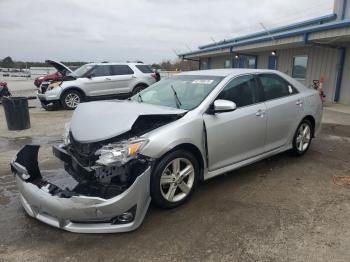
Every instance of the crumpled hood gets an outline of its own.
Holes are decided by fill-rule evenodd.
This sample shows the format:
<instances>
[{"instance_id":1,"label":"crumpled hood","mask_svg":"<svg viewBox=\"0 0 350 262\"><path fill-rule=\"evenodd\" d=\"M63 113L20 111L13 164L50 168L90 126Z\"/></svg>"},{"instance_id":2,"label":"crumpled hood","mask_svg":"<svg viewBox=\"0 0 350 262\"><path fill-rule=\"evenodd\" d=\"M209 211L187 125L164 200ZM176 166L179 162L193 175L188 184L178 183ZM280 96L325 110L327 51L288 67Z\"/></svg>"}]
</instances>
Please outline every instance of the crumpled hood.
<instances>
[{"instance_id":1,"label":"crumpled hood","mask_svg":"<svg viewBox=\"0 0 350 262\"><path fill-rule=\"evenodd\" d=\"M125 100L125 101L116 100L112 101L103 101L83 103L78 106L73 114L71 122L71 132L74 139L82 143L88 143L106 140L122 134L130 130L139 116L144 115L177 115L185 113L185 110L178 109L153 105Z\"/></svg>"}]
</instances>

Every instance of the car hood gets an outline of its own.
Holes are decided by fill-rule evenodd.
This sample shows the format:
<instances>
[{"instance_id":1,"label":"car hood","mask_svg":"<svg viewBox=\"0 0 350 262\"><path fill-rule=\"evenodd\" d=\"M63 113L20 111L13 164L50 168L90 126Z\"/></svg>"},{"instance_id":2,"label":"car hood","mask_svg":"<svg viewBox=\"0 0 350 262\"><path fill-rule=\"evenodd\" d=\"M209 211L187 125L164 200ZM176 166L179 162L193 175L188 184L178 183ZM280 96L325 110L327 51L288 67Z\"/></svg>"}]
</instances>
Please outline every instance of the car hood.
<instances>
[{"instance_id":1,"label":"car hood","mask_svg":"<svg viewBox=\"0 0 350 262\"><path fill-rule=\"evenodd\" d=\"M71 122L70 131L74 139L75 140L81 143L89 143L101 141L115 137L131 130L138 118L142 116L152 116L153 119L158 117L162 119L162 116L182 115L188 111L184 110L130 101L112 100L114 101L103 101L83 103L78 106L73 114Z\"/></svg>"},{"instance_id":2,"label":"car hood","mask_svg":"<svg viewBox=\"0 0 350 262\"><path fill-rule=\"evenodd\" d=\"M73 71L69 68L63 64L57 61L53 60L46 60L45 62L50 65L52 66L59 72L63 75L67 75L67 73L72 73Z\"/></svg>"}]
</instances>

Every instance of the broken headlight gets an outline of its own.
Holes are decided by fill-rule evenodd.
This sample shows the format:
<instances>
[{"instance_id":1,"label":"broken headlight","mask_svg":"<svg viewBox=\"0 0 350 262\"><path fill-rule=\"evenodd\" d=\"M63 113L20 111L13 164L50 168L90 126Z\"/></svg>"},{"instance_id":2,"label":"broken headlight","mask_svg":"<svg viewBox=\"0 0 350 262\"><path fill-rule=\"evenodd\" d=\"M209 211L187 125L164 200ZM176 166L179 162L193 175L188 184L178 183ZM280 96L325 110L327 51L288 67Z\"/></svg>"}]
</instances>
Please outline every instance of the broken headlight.
<instances>
[{"instance_id":1,"label":"broken headlight","mask_svg":"<svg viewBox=\"0 0 350 262\"><path fill-rule=\"evenodd\" d=\"M65 124L65 128L63 134L63 141L64 145L69 145L70 143L70 134L69 136L70 128L70 122L69 122Z\"/></svg>"},{"instance_id":2,"label":"broken headlight","mask_svg":"<svg viewBox=\"0 0 350 262\"><path fill-rule=\"evenodd\" d=\"M135 158L140 150L144 147L148 140L144 139L130 139L128 140L119 142L106 145L96 151L95 155L99 155L99 159L95 162L98 164L108 166L114 166L114 165L118 166L122 165Z\"/></svg>"}]
</instances>

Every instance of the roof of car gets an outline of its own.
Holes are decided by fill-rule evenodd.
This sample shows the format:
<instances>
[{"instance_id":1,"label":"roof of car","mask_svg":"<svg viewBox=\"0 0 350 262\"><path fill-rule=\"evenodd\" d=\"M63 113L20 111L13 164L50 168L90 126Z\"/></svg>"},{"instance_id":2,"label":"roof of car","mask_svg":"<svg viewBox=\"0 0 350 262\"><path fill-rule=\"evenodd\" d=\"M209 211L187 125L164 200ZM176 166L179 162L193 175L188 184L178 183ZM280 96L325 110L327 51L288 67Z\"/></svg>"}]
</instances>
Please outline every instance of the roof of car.
<instances>
[{"instance_id":1,"label":"roof of car","mask_svg":"<svg viewBox=\"0 0 350 262\"><path fill-rule=\"evenodd\" d=\"M88 63L91 65L147 65L147 64L135 62L96 62L92 63Z\"/></svg>"},{"instance_id":2,"label":"roof of car","mask_svg":"<svg viewBox=\"0 0 350 262\"><path fill-rule=\"evenodd\" d=\"M250 73L271 73L276 72L275 70L261 69L235 69L231 68L229 69L212 69L206 70L190 71L179 73L182 75L195 75L220 76L225 77L231 75L238 75Z\"/></svg>"}]
</instances>

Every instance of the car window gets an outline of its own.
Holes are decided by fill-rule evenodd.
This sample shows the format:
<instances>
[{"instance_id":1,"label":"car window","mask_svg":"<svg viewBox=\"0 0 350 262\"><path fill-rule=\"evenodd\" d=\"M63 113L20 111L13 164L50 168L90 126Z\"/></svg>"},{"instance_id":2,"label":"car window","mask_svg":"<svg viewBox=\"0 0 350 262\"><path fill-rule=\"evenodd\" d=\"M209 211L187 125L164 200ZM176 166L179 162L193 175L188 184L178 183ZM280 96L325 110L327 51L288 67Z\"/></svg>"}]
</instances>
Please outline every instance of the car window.
<instances>
[{"instance_id":1,"label":"car window","mask_svg":"<svg viewBox=\"0 0 350 262\"><path fill-rule=\"evenodd\" d=\"M297 93L296 89L290 85L287 81L280 77L276 75L272 74L265 74L263 75L259 75L259 79L262 87L265 99L265 100L269 100L278 98L288 96L292 94Z\"/></svg>"},{"instance_id":2,"label":"car window","mask_svg":"<svg viewBox=\"0 0 350 262\"><path fill-rule=\"evenodd\" d=\"M93 70L93 72L92 72L94 77L109 76L110 74L110 66L108 65L100 65L96 66Z\"/></svg>"},{"instance_id":3,"label":"car window","mask_svg":"<svg viewBox=\"0 0 350 262\"><path fill-rule=\"evenodd\" d=\"M237 107L241 107L253 104L257 102L257 93L256 84L254 76L250 75L246 75L234 79L226 85L226 87L222 90L217 99L222 99L231 101L236 103Z\"/></svg>"},{"instance_id":4,"label":"car window","mask_svg":"<svg viewBox=\"0 0 350 262\"><path fill-rule=\"evenodd\" d=\"M151 67L147 65L136 65L136 69L137 67L141 72L146 74L149 73L153 73L153 71Z\"/></svg>"},{"instance_id":5,"label":"car window","mask_svg":"<svg viewBox=\"0 0 350 262\"><path fill-rule=\"evenodd\" d=\"M112 75L125 75L134 74L133 70L127 65L113 65L111 66L112 70Z\"/></svg>"}]
</instances>

